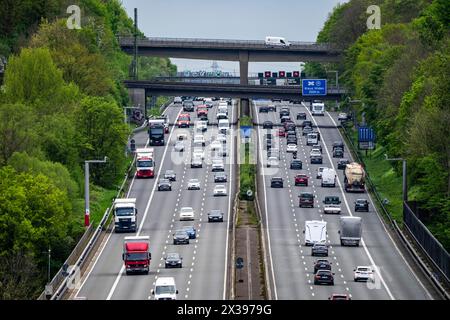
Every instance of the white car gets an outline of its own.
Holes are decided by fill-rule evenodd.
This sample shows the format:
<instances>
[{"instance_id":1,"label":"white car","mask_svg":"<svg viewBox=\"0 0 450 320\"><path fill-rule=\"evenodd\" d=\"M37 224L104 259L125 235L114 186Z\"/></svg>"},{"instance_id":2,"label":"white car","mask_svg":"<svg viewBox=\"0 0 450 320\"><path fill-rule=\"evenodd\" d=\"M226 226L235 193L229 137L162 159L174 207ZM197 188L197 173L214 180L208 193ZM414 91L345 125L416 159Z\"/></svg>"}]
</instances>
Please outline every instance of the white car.
<instances>
[{"instance_id":1,"label":"white car","mask_svg":"<svg viewBox=\"0 0 450 320\"><path fill-rule=\"evenodd\" d=\"M339 205L335 204L325 204L324 207L324 213L327 214L340 214L341 212L341 207Z\"/></svg>"},{"instance_id":2,"label":"white car","mask_svg":"<svg viewBox=\"0 0 450 320\"><path fill-rule=\"evenodd\" d=\"M197 121L195 126L197 131L201 131L202 132L207 131L207 122L204 120L199 120Z\"/></svg>"},{"instance_id":3,"label":"white car","mask_svg":"<svg viewBox=\"0 0 450 320\"><path fill-rule=\"evenodd\" d=\"M228 119L228 117L226 113L222 112L218 112L216 117L218 121L219 120L224 119Z\"/></svg>"},{"instance_id":4,"label":"white car","mask_svg":"<svg viewBox=\"0 0 450 320\"><path fill-rule=\"evenodd\" d=\"M178 152L183 152L185 150L185 146L183 141L177 141L174 146L174 150Z\"/></svg>"},{"instance_id":5,"label":"white car","mask_svg":"<svg viewBox=\"0 0 450 320\"><path fill-rule=\"evenodd\" d=\"M194 147L193 152L193 156L191 157L195 158L199 158L203 160L204 158L204 152L203 148L199 147Z\"/></svg>"},{"instance_id":6,"label":"white car","mask_svg":"<svg viewBox=\"0 0 450 320\"><path fill-rule=\"evenodd\" d=\"M187 140L188 135L185 133L181 133L177 134L177 140L181 141L183 140Z\"/></svg>"},{"instance_id":7,"label":"white car","mask_svg":"<svg viewBox=\"0 0 450 320\"><path fill-rule=\"evenodd\" d=\"M339 121L343 121L347 120L347 113L339 113L338 118Z\"/></svg>"},{"instance_id":8,"label":"white car","mask_svg":"<svg viewBox=\"0 0 450 320\"><path fill-rule=\"evenodd\" d=\"M274 156L270 156L267 161L267 167L277 167L279 166L279 162L278 158Z\"/></svg>"},{"instance_id":9,"label":"white car","mask_svg":"<svg viewBox=\"0 0 450 320\"><path fill-rule=\"evenodd\" d=\"M191 160L191 168L202 168L202 159L198 157L193 157Z\"/></svg>"},{"instance_id":10,"label":"white car","mask_svg":"<svg viewBox=\"0 0 450 320\"><path fill-rule=\"evenodd\" d=\"M216 140L222 142L222 143L226 143L227 141L227 136L225 134L221 133L219 133L216 138Z\"/></svg>"},{"instance_id":11,"label":"white car","mask_svg":"<svg viewBox=\"0 0 450 320\"><path fill-rule=\"evenodd\" d=\"M222 144L223 143L217 140L215 140L211 142L210 146L211 150L215 151L216 150L221 150L223 148Z\"/></svg>"},{"instance_id":12,"label":"white car","mask_svg":"<svg viewBox=\"0 0 450 320\"><path fill-rule=\"evenodd\" d=\"M189 220L194 220L194 211L192 207L182 207L180 210L179 217L180 221Z\"/></svg>"},{"instance_id":13,"label":"white car","mask_svg":"<svg viewBox=\"0 0 450 320\"><path fill-rule=\"evenodd\" d=\"M317 171L317 175L316 177L317 179L321 179L322 178L322 174L323 170L327 167L319 167Z\"/></svg>"},{"instance_id":14,"label":"white car","mask_svg":"<svg viewBox=\"0 0 450 320\"><path fill-rule=\"evenodd\" d=\"M318 148L313 148L310 152L310 156L313 157L317 156L321 156L322 154Z\"/></svg>"},{"instance_id":15,"label":"white car","mask_svg":"<svg viewBox=\"0 0 450 320\"><path fill-rule=\"evenodd\" d=\"M225 185L216 185L214 188L214 192L213 190L214 196L226 196L227 194L226 188Z\"/></svg>"},{"instance_id":16,"label":"white car","mask_svg":"<svg viewBox=\"0 0 450 320\"><path fill-rule=\"evenodd\" d=\"M188 190L200 190L200 181L197 179L190 179L188 182Z\"/></svg>"},{"instance_id":17,"label":"white car","mask_svg":"<svg viewBox=\"0 0 450 320\"><path fill-rule=\"evenodd\" d=\"M354 268L354 281L356 282L360 280L365 281L369 281L373 282L375 281L374 274L374 270L369 266L357 266L355 270Z\"/></svg>"},{"instance_id":18,"label":"white car","mask_svg":"<svg viewBox=\"0 0 450 320\"><path fill-rule=\"evenodd\" d=\"M213 172L220 171L224 171L225 169L224 161L220 159L214 159L216 160L212 160L212 170Z\"/></svg>"},{"instance_id":19,"label":"white car","mask_svg":"<svg viewBox=\"0 0 450 320\"><path fill-rule=\"evenodd\" d=\"M176 104L181 104L182 102L182 98L180 97L175 97L173 103Z\"/></svg>"},{"instance_id":20,"label":"white car","mask_svg":"<svg viewBox=\"0 0 450 320\"><path fill-rule=\"evenodd\" d=\"M293 144L288 144L286 150L287 153L290 153L297 152L297 145Z\"/></svg>"},{"instance_id":21,"label":"white car","mask_svg":"<svg viewBox=\"0 0 450 320\"><path fill-rule=\"evenodd\" d=\"M200 145L205 146L205 140L204 136L200 134L201 135L195 135L194 138L194 144L202 144Z\"/></svg>"}]
</instances>

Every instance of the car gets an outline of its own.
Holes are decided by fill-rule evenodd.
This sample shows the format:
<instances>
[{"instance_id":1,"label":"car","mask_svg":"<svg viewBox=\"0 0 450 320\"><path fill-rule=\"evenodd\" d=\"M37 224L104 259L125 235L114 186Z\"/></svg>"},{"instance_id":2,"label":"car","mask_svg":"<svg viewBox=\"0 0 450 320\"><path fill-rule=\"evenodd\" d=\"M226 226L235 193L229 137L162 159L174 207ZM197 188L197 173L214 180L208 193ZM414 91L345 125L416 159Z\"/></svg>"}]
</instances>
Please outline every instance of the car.
<instances>
[{"instance_id":1,"label":"car","mask_svg":"<svg viewBox=\"0 0 450 320\"><path fill-rule=\"evenodd\" d=\"M185 230L179 229L178 231L177 229L173 235L173 243L174 245L181 244L189 244L189 236L187 232Z\"/></svg>"},{"instance_id":2,"label":"car","mask_svg":"<svg viewBox=\"0 0 450 320\"><path fill-rule=\"evenodd\" d=\"M225 169L224 161L221 159L214 159L213 161L212 159L211 171L213 172L220 171L224 171Z\"/></svg>"},{"instance_id":3,"label":"car","mask_svg":"<svg viewBox=\"0 0 450 320\"><path fill-rule=\"evenodd\" d=\"M168 253L167 253L165 258L164 256L165 264L165 268L170 268L175 267L182 268L182 258L180 254L178 253Z\"/></svg>"},{"instance_id":4,"label":"car","mask_svg":"<svg viewBox=\"0 0 450 320\"><path fill-rule=\"evenodd\" d=\"M228 119L228 117L226 113L224 112L218 112L216 116L216 119L219 120L224 119Z\"/></svg>"},{"instance_id":5,"label":"car","mask_svg":"<svg viewBox=\"0 0 450 320\"><path fill-rule=\"evenodd\" d=\"M176 181L176 173L172 170L166 170L164 174L164 178L169 180L172 181Z\"/></svg>"},{"instance_id":6,"label":"car","mask_svg":"<svg viewBox=\"0 0 450 320\"><path fill-rule=\"evenodd\" d=\"M331 272L331 266L332 262L331 262L326 259L318 259L318 260L314 262L314 274L316 274L318 270L330 270Z\"/></svg>"},{"instance_id":7,"label":"car","mask_svg":"<svg viewBox=\"0 0 450 320\"><path fill-rule=\"evenodd\" d=\"M221 210L213 209L215 210L211 210L208 214L208 222L223 222L223 216L224 216Z\"/></svg>"},{"instance_id":8,"label":"car","mask_svg":"<svg viewBox=\"0 0 450 320\"><path fill-rule=\"evenodd\" d=\"M272 145L272 141L273 140L270 139L266 140L266 148L267 150L271 149Z\"/></svg>"},{"instance_id":9,"label":"car","mask_svg":"<svg viewBox=\"0 0 450 320\"><path fill-rule=\"evenodd\" d=\"M272 129L273 127L273 122L269 121L264 121L263 124L263 129Z\"/></svg>"},{"instance_id":10,"label":"car","mask_svg":"<svg viewBox=\"0 0 450 320\"><path fill-rule=\"evenodd\" d=\"M186 189L191 190L200 190L200 181L197 179L190 179L188 182L188 188Z\"/></svg>"},{"instance_id":11,"label":"car","mask_svg":"<svg viewBox=\"0 0 450 320\"><path fill-rule=\"evenodd\" d=\"M296 119L299 120L306 120L306 113L302 112L298 112L296 116Z\"/></svg>"},{"instance_id":12,"label":"car","mask_svg":"<svg viewBox=\"0 0 450 320\"><path fill-rule=\"evenodd\" d=\"M185 148L184 142L182 141L176 141L174 146L174 150L178 152L184 152Z\"/></svg>"},{"instance_id":13,"label":"car","mask_svg":"<svg viewBox=\"0 0 450 320\"><path fill-rule=\"evenodd\" d=\"M369 201L365 199L357 199L354 204L355 204L355 212L358 211L363 211L368 212L369 210Z\"/></svg>"},{"instance_id":14,"label":"car","mask_svg":"<svg viewBox=\"0 0 450 320\"><path fill-rule=\"evenodd\" d=\"M197 120L197 121L195 125L196 130L199 132L203 132L207 131L207 121L203 120ZM195 140L195 137L194 138Z\"/></svg>"},{"instance_id":15,"label":"car","mask_svg":"<svg viewBox=\"0 0 450 320\"><path fill-rule=\"evenodd\" d=\"M333 155L332 153L333 158L343 158L344 154L344 150L342 148L338 148L338 147L333 149Z\"/></svg>"},{"instance_id":16,"label":"car","mask_svg":"<svg viewBox=\"0 0 450 320\"><path fill-rule=\"evenodd\" d=\"M211 101L204 101L204 103L207 107L208 108L212 108L214 105L215 104Z\"/></svg>"},{"instance_id":17,"label":"car","mask_svg":"<svg viewBox=\"0 0 450 320\"><path fill-rule=\"evenodd\" d=\"M311 157L316 156L321 156L322 154L320 150L316 148L312 148L314 149L311 149L310 154Z\"/></svg>"},{"instance_id":18,"label":"car","mask_svg":"<svg viewBox=\"0 0 450 320\"><path fill-rule=\"evenodd\" d=\"M319 144L315 144L311 145L312 149L316 149L320 150L321 154L322 152L322 148L321 144L317 143Z\"/></svg>"},{"instance_id":19,"label":"car","mask_svg":"<svg viewBox=\"0 0 450 320\"><path fill-rule=\"evenodd\" d=\"M260 106L259 109L259 113L268 113L269 111L269 110L267 106Z\"/></svg>"},{"instance_id":20,"label":"car","mask_svg":"<svg viewBox=\"0 0 450 320\"><path fill-rule=\"evenodd\" d=\"M217 185L214 187L213 194L215 196L225 196L227 195L227 191L225 185Z\"/></svg>"},{"instance_id":21,"label":"car","mask_svg":"<svg viewBox=\"0 0 450 320\"><path fill-rule=\"evenodd\" d=\"M307 127L312 127L312 121L308 120L304 120L301 125L302 128Z\"/></svg>"},{"instance_id":22,"label":"car","mask_svg":"<svg viewBox=\"0 0 450 320\"><path fill-rule=\"evenodd\" d=\"M351 300L351 298L349 294L341 293L337 293L339 294L333 294L327 299L330 300Z\"/></svg>"},{"instance_id":23,"label":"car","mask_svg":"<svg viewBox=\"0 0 450 320\"><path fill-rule=\"evenodd\" d=\"M288 153L298 152L297 151L297 145L295 144L289 143L291 144L287 144L286 151Z\"/></svg>"},{"instance_id":24,"label":"car","mask_svg":"<svg viewBox=\"0 0 450 320\"><path fill-rule=\"evenodd\" d=\"M279 162L278 157L274 156L269 156L267 162L266 166L269 167L277 167L279 166Z\"/></svg>"},{"instance_id":25,"label":"car","mask_svg":"<svg viewBox=\"0 0 450 320\"><path fill-rule=\"evenodd\" d=\"M313 164L322 164L323 162L323 160L322 155L318 155L320 156L310 156L310 163Z\"/></svg>"},{"instance_id":26,"label":"car","mask_svg":"<svg viewBox=\"0 0 450 320\"><path fill-rule=\"evenodd\" d=\"M193 158L199 158L203 160L205 155L203 148L200 146L194 146L193 151Z\"/></svg>"},{"instance_id":27,"label":"car","mask_svg":"<svg viewBox=\"0 0 450 320\"><path fill-rule=\"evenodd\" d=\"M324 256L328 256L328 247L326 244L320 243L314 243L311 249L311 255L314 256L319 255Z\"/></svg>"},{"instance_id":28,"label":"car","mask_svg":"<svg viewBox=\"0 0 450 320\"><path fill-rule=\"evenodd\" d=\"M283 188L283 178L281 177L272 177L271 180L271 188Z\"/></svg>"},{"instance_id":29,"label":"car","mask_svg":"<svg viewBox=\"0 0 450 320\"><path fill-rule=\"evenodd\" d=\"M286 121L283 123L283 127L284 127L286 131L295 131L296 127L295 123L294 123L291 121Z\"/></svg>"},{"instance_id":30,"label":"car","mask_svg":"<svg viewBox=\"0 0 450 320\"><path fill-rule=\"evenodd\" d=\"M338 121L346 121L347 119L347 113L339 113L338 117Z\"/></svg>"},{"instance_id":31,"label":"car","mask_svg":"<svg viewBox=\"0 0 450 320\"><path fill-rule=\"evenodd\" d=\"M173 103L176 104L181 104L183 102L181 97L177 96L178 97L174 97Z\"/></svg>"},{"instance_id":32,"label":"car","mask_svg":"<svg viewBox=\"0 0 450 320\"><path fill-rule=\"evenodd\" d=\"M202 144L200 145L205 146L206 142L204 136L202 134L198 134L194 136L194 144Z\"/></svg>"},{"instance_id":33,"label":"car","mask_svg":"<svg viewBox=\"0 0 450 320\"><path fill-rule=\"evenodd\" d=\"M374 271L370 266L357 266L355 270L354 268L354 281L356 282L362 280L362 281L366 281L375 282Z\"/></svg>"},{"instance_id":34,"label":"car","mask_svg":"<svg viewBox=\"0 0 450 320\"><path fill-rule=\"evenodd\" d=\"M342 148L340 149L344 150L344 145L343 141L339 140L335 141L334 141L332 145L332 150L334 150L336 148Z\"/></svg>"},{"instance_id":35,"label":"car","mask_svg":"<svg viewBox=\"0 0 450 320\"><path fill-rule=\"evenodd\" d=\"M339 196L326 196L324 200L323 201L324 204L341 204L341 202Z\"/></svg>"},{"instance_id":36,"label":"car","mask_svg":"<svg viewBox=\"0 0 450 320\"><path fill-rule=\"evenodd\" d=\"M347 159L341 158L337 163L337 168L341 170L343 170L347 167L345 166L351 162Z\"/></svg>"},{"instance_id":37,"label":"car","mask_svg":"<svg viewBox=\"0 0 450 320\"><path fill-rule=\"evenodd\" d=\"M223 147L223 145L221 141L215 140L211 142L210 146L211 150L221 150Z\"/></svg>"},{"instance_id":38,"label":"car","mask_svg":"<svg viewBox=\"0 0 450 320\"><path fill-rule=\"evenodd\" d=\"M216 140L222 142L224 145L227 141L227 136L225 134L221 133L220 133L218 134L217 135Z\"/></svg>"},{"instance_id":39,"label":"car","mask_svg":"<svg viewBox=\"0 0 450 320\"><path fill-rule=\"evenodd\" d=\"M298 144L297 138L292 136L290 137L288 137L286 142L288 146L289 145L292 145L297 146ZM294 152L296 151L291 151ZM287 152L289 152L288 150Z\"/></svg>"},{"instance_id":40,"label":"car","mask_svg":"<svg viewBox=\"0 0 450 320\"><path fill-rule=\"evenodd\" d=\"M215 183L220 182L227 182L227 174L223 172L218 172L214 174L214 181Z\"/></svg>"},{"instance_id":41,"label":"car","mask_svg":"<svg viewBox=\"0 0 450 320\"><path fill-rule=\"evenodd\" d=\"M327 284L334 285L334 273L333 273L329 270L318 270L315 276L314 277L314 285L326 283Z\"/></svg>"},{"instance_id":42,"label":"car","mask_svg":"<svg viewBox=\"0 0 450 320\"><path fill-rule=\"evenodd\" d=\"M321 179L322 177L322 173L325 168L328 168L326 167L320 167L317 169L317 173L316 177L317 179Z\"/></svg>"},{"instance_id":43,"label":"car","mask_svg":"<svg viewBox=\"0 0 450 320\"><path fill-rule=\"evenodd\" d=\"M294 179L295 181L295 186L299 186L300 185L304 186L308 186L308 176L305 174L297 174Z\"/></svg>"},{"instance_id":44,"label":"car","mask_svg":"<svg viewBox=\"0 0 450 320\"><path fill-rule=\"evenodd\" d=\"M276 112L276 106L272 104L269 104L268 107L268 111L271 112Z\"/></svg>"},{"instance_id":45,"label":"car","mask_svg":"<svg viewBox=\"0 0 450 320\"><path fill-rule=\"evenodd\" d=\"M293 159L292 161L291 159L290 165L290 169L297 170L301 170L302 168L302 161L298 159Z\"/></svg>"},{"instance_id":46,"label":"car","mask_svg":"<svg viewBox=\"0 0 450 320\"><path fill-rule=\"evenodd\" d=\"M289 108L285 107L282 107L280 110L279 117L280 115L280 119L285 116L289 116L290 115L290 111Z\"/></svg>"},{"instance_id":47,"label":"car","mask_svg":"<svg viewBox=\"0 0 450 320\"><path fill-rule=\"evenodd\" d=\"M169 179L160 179L158 185L158 191L170 191L172 190L171 185L171 183Z\"/></svg>"},{"instance_id":48,"label":"car","mask_svg":"<svg viewBox=\"0 0 450 320\"><path fill-rule=\"evenodd\" d=\"M191 161L191 168L202 168L202 159L199 157L193 157Z\"/></svg>"},{"instance_id":49,"label":"car","mask_svg":"<svg viewBox=\"0 0 450 320\"><path fill-rule=\"evenodd\" d=\"M277 132L277 136L281 137L285 137L286 135L286 129L285 131L284 127L280 127Z\"/></svg>"},{"instance_id":50,"label":"car","mask_svg":"<svg viewBox=\"0 0 450 320\"><path fill-rule=\"evenodd\" d=\"M187 140L188 135L185 133L178 133L177 136L177 141L183 141Z\"/></svg>"},{"instance_id":51,"label":"car","mask_svg":"<svg viewBox=\"0 0 450 320\"><path fill-rule=\"evenodd\" d=\"M194 226L190 225L191 226L186 226L182 227L182 230L185 230L187 233L189 237L189 239L196 239L196 230Z\"/></svg>"},{"instance_id":52,"label":"car","mask_svg":"<svg viewBox=\"0 0 450 320\"><path fill-rule=\"evenodd\" d=\"M313 193L309 192L303 192L298 196L299 198L299 207L309 207L313 208L314 206L314 199L315 197Z\"/></svg>"},{"instance_id":53,"label":"car","mask_svg":"<svg viewBox=\"0 0 450 320\"><path fill-rule=\"evenodd\" d=\"M183 207L180 209L179 216L180 221L189 220L194 220L195 213L192 207Z\"/></svg>"},{"instance_id":54,"label":"car","mask_svg":"<svg viewBox=\"0 0 450 320\"><path fill-rule=\"evenodd\" d=\"M323 212L326 214L340 214L341 212L341 208L339 204L326 204L325 203Z\"/></svg>"},{"instance_id":55,"label":"car","mask_svg":"<svg viewBox=\"0 0 450 320\"><path fill-rule=\"evenodd\" d=\"M194 110L194 104L192 100L185 100L183 103L183 111L188 112L193 112Z\"/></svg>"},{"instance_id":56,"label":"car","mask_svg":"<svg viewBox=\"0 0 450 320\"><path fill-rule=\"evenodd\" d=\"M268 152L268 154L267 152L268 157L272 157L272 156L277 158L279 161L280 157L280 150L277 148L271 148Z\"/></svg>"},{"instance_id":57,"label":"car","mask_svg":"<svg viewBox=\"0 0 450 320\"><path fill-rule=\"evenodd\" d=\"M286 122L291 121L290 116L286 115L285 115L281 117L281 123L284 124Z\"/></svg>"},{"instance_id":58,"label":"car","mask_svg":"<svg viewBox=\"0 0 450 320\"><path fill-rule=\"evenodd\" d=\"M313 128L311 127L304 127L302 131L302 135L304 136L308 134L309 133L313 132Z\"/></svg>"}]
</instances>

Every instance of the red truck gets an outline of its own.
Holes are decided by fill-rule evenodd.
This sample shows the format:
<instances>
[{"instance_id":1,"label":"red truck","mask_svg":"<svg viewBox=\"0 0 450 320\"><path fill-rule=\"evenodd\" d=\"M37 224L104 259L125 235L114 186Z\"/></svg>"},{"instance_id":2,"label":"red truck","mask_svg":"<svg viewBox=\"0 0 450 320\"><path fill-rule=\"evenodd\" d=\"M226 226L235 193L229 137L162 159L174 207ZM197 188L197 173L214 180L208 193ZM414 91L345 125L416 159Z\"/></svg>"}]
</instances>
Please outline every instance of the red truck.
<instances>
[{"instance_id":1,"label":"red truck","mask_svg":"<svg viewBox=\"0 0 450 320\"><path fill-rule=\"evenodd\" d=\"M152 148L137 148L136 151L136 174L137 178L153 178L154 176L155 168L154 153L154 149Z\"/></svg>"},{"instance_id":2,"label":"red truck","mask_svg":"<svg viewBox=\"0 0 450 320\"><path fill-rule=\"evenodd\" d=\"M190 127L190 123L191 119L189 114L187 113L183 113L178 116L177 124L178 128L186 127L188 128Z\"/></svg>"},{"instance_id":3,"label":"red truck","mask_svg":"<svg viewBox=\"0 0 450 320\"><path fill-rule=\"evenodd\" d=\"M123 259L127 275L131 273L140 272L147 274L149 273L149 267L151 259L149 236L132 236L124 238L124 242L122 258Z\"/></svg>"}]
</instances>

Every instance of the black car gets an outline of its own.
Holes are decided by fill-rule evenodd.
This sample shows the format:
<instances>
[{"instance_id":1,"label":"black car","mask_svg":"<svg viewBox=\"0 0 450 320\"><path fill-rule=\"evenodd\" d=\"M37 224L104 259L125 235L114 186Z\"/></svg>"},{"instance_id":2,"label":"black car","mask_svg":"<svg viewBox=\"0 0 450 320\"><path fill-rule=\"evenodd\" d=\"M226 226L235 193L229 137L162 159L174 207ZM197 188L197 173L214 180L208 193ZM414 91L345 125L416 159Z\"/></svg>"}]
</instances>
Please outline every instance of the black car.
<instances>
[{"instance_id":1,"label":"black car","mask_svg":"<svg viewBox=\"0 0 450 320\"><path fill-rule=\"evenodd\" d=\"M303 169L302 168L302 161L298 159L292 159L290 165L290 169L299 170Z\"/></svg>"},{"instance_id":2,"label":"black car","mask_svg":"<svg viewBox=\"0 0 450 320\"><path fill-rule=\"evenodd\" d=\"M227 182L227 177L226 173L222 172L218 172L214 174L214 182Z\"/></svg>"},{"instance_id":3,"label":"black car","mask_svg":"<svg viewBox=\"0 0 450 320\"><path fill-rule=\"evenodd\" d=\"M340 204L341 202L339 196L326 196L323 202L325 204Z\"/></svg>"},{"instance_id":4,"label":"black car","mask_svg":"<svg viewBox=\"0 0 450 320\"><path fill-rule=\"evenodd\" d=\"M283 188L283 181L282 177L273 177L271 180L271 187L274 188Z\"/></svg>"},{"instance_id":5,"label":"black car","mask_svg":"<svg viewBox=\"0 0 450 320\"><path fill-rule=\"evenodd\" d=\"M291 116L286 115L281 117L281 122L282 124L286 122L291 120L290 117Z\"/></svg>"},{"instance_id":6,"label":"black car","mask_svg":"<svg viewBox=\"0 0 450 320\"><path fill-rule=\"evenodd\" d=\"M276 112L276 106L274 105L270 105L267 107L269 112Z\"/></svg>"},{"instance_id":7,"label":"black car","mask_svg":"<svg viewBox=\"0 0 450 320\"><path fill-rule=\"evenodd\" d=\"M273 127L273 123L270 121L265 121L263 124L263 129L272 129Z\"/></svg>"},{"instance_id":8,"label":"black car","mask_svg":"<svg viewBox=\"0 0 450 320\"><path fill-rule=\"evenodd\" d=\"M270 140L266 140L266 149L270 149L272 146L272 140L268 139Z\"/></svg>"},{"instance_id":9,"label":"black car","mask_svg":"<svg viewBox=\"0 0 450 320\"><path fill-rule=\"evenodd\" d=\"M289 144L293 144L298 145L298 142L296 137L289 137L288 139L287 137L287 142L285 143Z\"/></svg>"},{"instance_id":10,"label":"black car","mask_svg":"<svg viewBox=\"0 0 450 320\"><path fill-rule=\"evenodd\" d=\"M282 118L284 116L289 116L290 114L290 113L289 109L283 108L280 110L280 118Z\"/></svg>"},{"instance_id":11,"label":"black car","mask_svg":"<svg viewBox=\"0 0 450 320\"><path fill-rule=\"evenodd\" d=\"M334 285L334 273L333 273L329 270L318 270L314 278L314 283L315 285L324 283L332 285Z\"/></svg>"},{"instance_id":12,"label":"black car","mask_svg":"<svg viewBox=\"0 0 450 320\"><path fill-rule=\"evenodd\" d=\"M158 185L158 191L171 191L171 184L170 180L166 179L160 179Z\"/></svg>"},{"instance_id":13,"label":"black car","mask_svg":"<svg viewBox=\"0 0 450 320\"><path fill-rule=\"evenodd\" d=\"M291 131L295 131L296 127L294 123L290 122L286 122L284 123L285 125L285 129L287 132Z\"/></svg>"},{"instance_id":14,"label":"black car","mask_svg":"<svg viewBox=\"0 0 450 320\"><path fill-rule=\"evenodd\" d=\"M324 256L328 256L328 246L325 244L320 244L316 243L312 246L311 251L311 255L314 256L319 255Z\"/></svg>"},{"instance_id":15,"label":"black car","mask_svg":"<svg viewBox=\"0 0 450 320\"><path fill-rule=\"evenodd\" d=\"M172 170L166 170L165 175L164 173L164 178L169 180L172 181L176 181L176 173Z\"/></svg>"},{"instance_id":16,"label":"black car","mask_svg":"<svg viewBox=\"0 0 450 320\"><path fill-rule=\"evenodd\" d=\"M344 150L341 148L338 147L333 149L333 157L336 158L342 158L344 155Z\"/></svg>"},{"instance_id":17,"label":"black car","mask_svg":"<svg viewBox=\"0 0 450 320\"><path fill-rule=\"evenodd\" d=\"M269 112L269 110L267 106L260 106L259 109L259 113L264 113L262 112L267 113Z\"/></svg>"},{"instance_id":18,"label":"black car","mask_svg":"<svg viewBox=\"0 0 450 320\"><path fill-rule=\"evenodd\" d=\"M369 210L369 204L368 200L364 199L357 199L355 202L355 212L358 211L363 211L368 212Z\"/></svg>"},{"instance_id":19,"label":"black car","mask_svg":"<svg viewBox=\"0 0 450 320\"><path fill-rule=\"evenodd\" d=\"M186 226L181 229L185 231L186 231L189 237L189 239L196 239L196 231L195 227L191 225L192 226Z\"/></svg>"},{"instance_id":20,"label":"black car","mask_svg":"<svg viewBox=\"0 0 450 320\"><path fill-rule=\"evenodd\" d=\"M300 113L297 113L296 119L299 120L306 120L306 113L302 112L298 112Z\"/></svg>"},{"instance_id":21,"label":"black car","mask_svg":"<svg viewBox=\"0 0 450 320\"><path fill-rule=\"evenodd\" d=\"M167 253L166 257L164 258L165 262L165 268L170 268L175 267L182 268L182 258L179 253Z\"/></svg>"},{"instance_id":22,"label":"black car","mask_svg":"<svg viewBox=\"0 0 450 320\"><path fill-rule=\"evenodd\" d=\"M208 214L208 222L223 222L223 213L219 210L213 209L215 210L211 210Z\"/></svg>"},{"instance_id":23,"label":"black car","mask_svg":"<svg viewBox=\"0 0 450 320\"><path fill-rule=\"evenodd\" d=\"M301 125L303 128L306 127L312 127L312 121L308 120L304 120Z\"/></svg>"},{"instance_id":24,"label":"black car","mask_svg":"<svg viewBox=\"0 0 450 320\"><path fill-rule=\"evenodd\" d=\"M193 112L194 110L194 105L192 100L185 100L183 103L183 111L188 112Z\"/></svg>"},{"instance_id":25,"label":"black car","mask_svg":"<svg viewBox=\"0 0 450 320\"><path fill-rule=\"evenodd\" d=\"M344 143L341 141L334 141L332 145L332 150L334 151L335 148L342 148L340 149L344 150Z\"/></svg>"},{"instance_id":26,"label":"black car","mask_svg":"<svg viewBox=\"0 0 450 320\"><path fill-rule=\"evenodd\" d=\"M301 192L299 196L299 207L309 207L313 208L314 206L314 194L310 192Z\"/></svg>"},{"instance_id":27,"label":"black car","mask_svg":"<svg viewBox=\"0 0 450 320\"><path fill-rule=\"evenodd\" d=\"M313 128L311 127L303 127L302 134L304 136L308 134L313 132Z\"/></svg>"},{"instance_id":28,"label":"black car","mask_svg":"<svg viewBox=\"0 0 450 320\"><path fill-rule=\"evenodd\" d=\"M322 164L323 162L323 157L321 156L311 156L310 159L310 163L313 164Z\"/></svg>"},{"instance_id":29,"label":"black car","mask_svg":"<svg viewBox=\"0 0 450 320\"><path fill-rule=\"evenodd\" d=\"M347 159L341 158L343 159L340 159L337 163L337 168L343 170L347 167L345 166L351 162Z\"/></svg>"},{"instance_id":30,"label":"black car","mask_svg":"<svg viewBox=\"0 0 450 320\"><path fill-rule=\"evenodd\" d=\"M189 244L189 236L186 230L177 230L173 235L173 243L174 245L181 244Z\"/></svg>"},{"instance_id":31,"label":"black car","mask_svg":"<svg viewBox=\"0 0 450 320\"><path fill-rule=\"evenodd\" d=\"M264 138L267 140L272 140L273 136L272 134L264 134Z\"/></svg>"},{"instance_id":32,"label":"black car","mask_svg":"<svg viewBox=\"0 0 450 320\"><path fill-rule=\"evenodd\" d=\"M316 274L318 270L327 270L331 271L331 264L333 264L326 259L318 259L318 260L314 262L314 274Z\"/></svg>"}]
</instances>

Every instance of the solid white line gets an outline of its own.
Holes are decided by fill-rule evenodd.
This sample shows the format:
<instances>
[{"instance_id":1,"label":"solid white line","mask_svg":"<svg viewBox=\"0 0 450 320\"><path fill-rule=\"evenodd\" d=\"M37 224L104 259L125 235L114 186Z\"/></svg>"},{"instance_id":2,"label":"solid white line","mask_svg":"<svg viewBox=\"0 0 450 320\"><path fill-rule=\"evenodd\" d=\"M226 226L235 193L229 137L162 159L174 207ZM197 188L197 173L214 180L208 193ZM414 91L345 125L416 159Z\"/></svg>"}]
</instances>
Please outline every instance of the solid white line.
<instances>
[{"instance_id":1,"label":"solid white line","mask_svg":"<svg viewBox=\"0 0 450 320\"><path fill-rule=\"evenodd\" d=\"M156 188L156 184L157 186L156 179L151 193L151 194L147 203L147 205L138 230L135 236L139 236L147 216L151 202L153 198ZM175 126L173 126L171 130L170 134L168 138L168 141L164 149L164 151L161 162L158 172L157 177L161 176L160 175L167 152L168 148L170 145L170 141L175 128ZM125 268L123 264L121 268L121 269L117 276L115 281L106 299L106 300L110 300L119 282ZM181 108L177 116L177 119L182 110Z\"/></svg>"},{"instance_id":2,"label":"solid white line","mask_svg":"<svg viewBox=\"0 0 450 320\"><path fill-rule=\"evenodd\" d=\"M264 203L266 220L267 226L266 230L267 236L269 256L270 261L272 278L274 286L274 290L275 300L277 300L278 299L274 272L273 262L271 248L269 228L268 212L267 205L266 183L265 182L265 173L264 175L265 168L263 164L262 153L263 152L262 147L262 143L261 134L259 129L257 126L258 134L258 144L259 148L257 149L261 152L259 152L258 151L261 162L262 173L263 177L262 177L264 193ZM255 112L257 120L257 123L259 123L259 118L258 113L256 109L256 103L255 106Z\"/></svg>"},{"instance_id":3,"label":"solid white line","mask_svg":"<svg viewBox=\"0 0 450 320\"><path fill-rule=\"evenodd\" d=\"M353 216L348 203L346 195L342 187L342 185L339 179L337 179L338 185L343 196L344 201L347 209L350 216ZM370 261L374 266L376 265L364 241L363 237L361 237L361 243ZM395 299L383 278L380 271L379 273L380 279L388 294L391 300L395 300ZM334 170L337 172L335 169L334 164L331 157L328 149L326 143L324 143L324 147L332 168ZM320 135L321 136L323 136L319 128L315 119L311 114L308 107L307 108L302 101L302 104L306 109L310 115L315 124Z\"/></svg>"}]
</instances>

